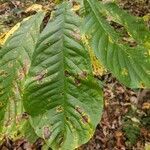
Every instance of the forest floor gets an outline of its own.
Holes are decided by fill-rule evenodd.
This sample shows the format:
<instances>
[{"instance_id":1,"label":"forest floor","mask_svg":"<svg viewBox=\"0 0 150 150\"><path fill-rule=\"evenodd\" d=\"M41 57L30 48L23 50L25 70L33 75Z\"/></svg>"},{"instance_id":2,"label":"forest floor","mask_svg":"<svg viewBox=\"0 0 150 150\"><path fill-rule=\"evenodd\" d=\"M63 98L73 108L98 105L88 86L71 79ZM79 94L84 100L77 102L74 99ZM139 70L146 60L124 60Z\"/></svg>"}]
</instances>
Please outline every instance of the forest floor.
<instances>
[{"instance_id":1,"label":"forest floor","mask_svg":"<svg viewBox=\"0 0 150 150\"><path fill-rule=\"evenodd\" d=\"M104 109L102 118L98 126L92 139L86 144L80 147L79 150L150 150L150 90L146 90L140 89L132 90L126 87L121 84L114 78L113 78L111 74L106 73L106 74L99 78L104 82ZM14 0L0 0L0 34L6 32L18 22L24 18L32 14L32 10L28 11L26 9L30 7L33 3L37 3L42 5L45 9L49 9L51 11L54 7L54 3L50 0L35 0L35 2L28 0L25 2ZM150 13L150 0L118 0L118 4L123 8L134 15L142 17ZM8 138L3 144L0 149L7 150L28 150L32 149L37 150L42 148L43 142L39 140L32 145L28 143L26 139L20 139L16 141L12 141Z\"/></svg>"}]
</instances>

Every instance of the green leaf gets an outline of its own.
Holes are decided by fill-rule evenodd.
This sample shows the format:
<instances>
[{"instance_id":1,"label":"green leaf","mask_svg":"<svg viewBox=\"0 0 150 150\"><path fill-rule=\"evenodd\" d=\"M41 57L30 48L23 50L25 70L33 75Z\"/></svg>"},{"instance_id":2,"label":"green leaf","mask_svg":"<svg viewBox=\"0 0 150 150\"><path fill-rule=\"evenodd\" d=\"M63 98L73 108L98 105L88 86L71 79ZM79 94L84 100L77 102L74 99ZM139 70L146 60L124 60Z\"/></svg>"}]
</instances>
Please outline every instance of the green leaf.
<instances>
[{"instance_id":1,"label":"green leaf","mask_svg":"<svg viewBox=\"0 0 150 150\"><path fill-rule=\"evenodd\" d=\"M127 86L132 88L145 87L150 87L150 51L146 48L140 45L136 47L130 47L129 45L121 43L121 38L115 30L109 24L104 17L101 12L102 11L98 1L96 0L84 0L84 3L87 11L86 16L83 27L84 35L87 39L89 42L89 46L93 49L95 53L98 58L106 68L112 72L119 80L121 82Z\"/></svg>"},{"instance_id":2,"label":"green leaf","mask_svg":"<svg viewBox=\"0 0 150 150\"><path fill-rule=\"evenodd\" d=\"M44 16L44 12L40 12L33 16L21 22L21 23L14 32L11 36L10 35L4 45L0 51L0 131L6 135L7 133L10 137L11 133L10 133L15 127L15 129L19 128L18 126L20 121L22 120L23 107L22 103L23 85L26 76L31 62L31 59L39 33L41 24Z\"/></svg>"},{"instance_id":3,"label":"green leaf","mask_svg":"<svg viewBox=\"0 0 150 150\"><path fill-rule=\"evenodd\" d=\"M117 22L122 25L126 28L130 36L131 35L138 43L139 44L143 44L147 42L149 42L150 44L150 32L146 26L142 18L139 18L135 16L133 16L128 13L122 9L118 7L115 3L107 3L105 4L99 3L100 8L101 7L100 11L104 10L107 14L111 16L115 22Z\"/></svg>"},{"instance_id":4,"label":"green leaf","mask_svg":"<svg viewBox=\"0 0 150 150\"><path fill-rule=\"evenodd\" d=\"M29 121L26 121L23 126L22 130L22 134L26 140L27 138L29 142L30 140L30 143L35 143L38 138L39 138L36 134L33 127L31 125Z\"/></svg>"},{"instance_id":5,"label":"green leaf","mask_svg":"<svg viewBox=\"0 0 150 150\"><path fill-rule=\"evenodd\" d=\"M102 111L103 104L102 97L102 91L95 79L93 77L88 51L85 48L81 41L80 33L79 28L81 22L80 18L73 13L70 9L69 3L62 3L58 8L50 21L44 30L41 34L35 49L31 66L26 82L25 86L24 103L25 109L30 116L30 122L35 131L38 136L45 139L47 145L56 150L61 149L67 150L67 149L71 150L76 148L80 145L87 142L92 136L96 127L99 122Z\"/></svg>"}]
</instances>

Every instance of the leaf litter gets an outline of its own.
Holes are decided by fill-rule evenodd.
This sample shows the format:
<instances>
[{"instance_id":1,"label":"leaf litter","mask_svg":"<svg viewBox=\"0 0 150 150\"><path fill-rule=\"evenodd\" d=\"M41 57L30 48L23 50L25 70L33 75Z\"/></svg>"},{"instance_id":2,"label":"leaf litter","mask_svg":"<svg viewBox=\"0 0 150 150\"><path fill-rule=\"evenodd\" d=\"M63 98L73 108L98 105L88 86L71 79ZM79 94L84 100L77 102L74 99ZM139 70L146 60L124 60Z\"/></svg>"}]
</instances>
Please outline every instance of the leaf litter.
<instances>
[{"instance_id":1,"label":"leaf litter","mask_svg":"<svg viewBox=\"0 0 150 150\"><path fill-rule=\"evenodd\" d=\"M102 119L99 124L92 139L86 144L80 147L78 150L140 150L150 150L150 90L146 90L140 89L132 90L126 87L121 84L114 78L109 74L104 73L99 76L103 76L97 78L100 79L104 82L104 96L105 106ZM3 38L5 37L3 33L7 31L18 22L24 18L29 16L35 13L36 9L53 10L55 3L51 0L38 0L34 2L30 0L27 0L26 2L11 0L13 1L2 0L0 3L0 19L2 20L0 24L0 29L1 37ZM134 15L139 16L144 18L149 25L150 19L147 17L150 12L150 0L137 0L133 1L127 0L117 0L117 1L121 7ZM5 150L40 150L44 144L43 139L38 139L32 144L27 141L27 139L21 138L15 141L8 138L4 138L3 142L0 147L0 149ZM48 128L44 128L44 133L46 138L50 137L50 132ZM137 129L135 133L131 134L125 131L135 131L135 127ZM135 138L133 143L129 137ZM95 76L100 75L95 70L95 72ZM66 76L69 76L69 72L65 72ZM78 5L75 9L79 9ZM115 25L115 29L119 27ZM135 43L131 41L133 46ZM32 5L36 3L38 5ZM126 38L123 40L126 41Z\"/></svg>"}]
</instances>

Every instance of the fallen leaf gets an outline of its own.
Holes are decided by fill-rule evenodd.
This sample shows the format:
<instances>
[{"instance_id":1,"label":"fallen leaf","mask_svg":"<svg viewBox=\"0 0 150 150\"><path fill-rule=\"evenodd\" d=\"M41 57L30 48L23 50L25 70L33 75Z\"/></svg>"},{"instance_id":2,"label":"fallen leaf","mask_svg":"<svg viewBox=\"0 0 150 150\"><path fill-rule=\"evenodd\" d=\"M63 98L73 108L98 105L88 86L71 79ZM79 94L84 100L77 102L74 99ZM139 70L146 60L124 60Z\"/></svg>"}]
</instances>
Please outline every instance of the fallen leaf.
<instances>
[{"instance_id":1,"label":"fallen leaf","mask_svg":"<svg viewBox=\"0 0 150 150\"><path fill-rule=\"evenodd\" d=\"M150 150L150 143L146 143L145 146L145 150Z\"/></svg>"},{"instance_id":2,"label":"fallen leaf","mask_svg":"<svg viewBox=\"0 0 150 150\"><path fill-rule=\"evenodd\" d=\"M36 4L31 5L33 6L28 7L25 11L26 13L35 11L38 12L43 10L42 5Z\"/></svg>"},{"instance_id":3,"label":"fallen leaf","mask_svg":"<svg viewBox=\"0 0 150 150\"><path fill-rule=\"evenodd\" d=\"M150 102L145 102L144 104L143 102L142 109L150 109Z\"/></svg>"}]
</instances>

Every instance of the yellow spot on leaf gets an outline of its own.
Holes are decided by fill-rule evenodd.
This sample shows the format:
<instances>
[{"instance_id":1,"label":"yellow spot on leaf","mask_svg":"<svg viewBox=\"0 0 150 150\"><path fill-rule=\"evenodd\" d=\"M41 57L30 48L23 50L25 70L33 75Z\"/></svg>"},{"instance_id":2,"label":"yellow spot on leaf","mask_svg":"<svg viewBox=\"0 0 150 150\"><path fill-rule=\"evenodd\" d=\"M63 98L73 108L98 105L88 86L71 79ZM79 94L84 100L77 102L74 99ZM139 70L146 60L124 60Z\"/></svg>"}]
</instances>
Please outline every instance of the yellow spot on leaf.
<instances>
[{"instance_id":1,"label":"yellow spot on leaf","mask_svg":"<svg viewBox=\"0 0 150 150\"><path fill-rule=\"evenodd\" d=\"M0 45L3 45L4 42L3 42L6 35L6 33L3 33L0 37Z\"/></svg>"},{"instance_id":2,"label":"yellow spot on leaf","mask_svg":"<svg viewBox=\"0 0 150 150\"><path fill-rule=\"evenodd\" d=\"M0 103L0 107L3 107L3 103L1 101Z\"/></svg>"},{"instance_id":3,"label":"yellow spot on leaf","mask_svg":"<svg viewBox=\"0 0 150 150\"><path fill-rule=\"evenodd\" d=\"M81 6L78 4L77 4L73 6L72 9L72 10L76 12L77 11L79 10Z\"/></svg>"},{"instance_id":4,"label":"yellow spot on leaf","mask_svg":"<svg viewBox=\"0 0 150 150\"><path fill-rule=\"evenodd\" d=\"M90 48L88 38L89 40L89 36L85 35L82 35L81 40L82 38L82 41L86 46Z\"/></svg>"},{"instance_id":5,"label":"yellow spot on leaf","mask_svg":"<svg viewBox=\"0 0 150 150\"><path fill-rule=\"evenodd\" d=\"M13 35L14 32L17 31L20 26L21 23L17 23L11 30L5 33L0 36L0 45L4 45L8 38L12 35ZM23 19L22 23L23 22L29 19L31 17L28 17L24 19Z\"/></svg>"},{"instance_id":6,"label":"yellow spot on leaf","mask_svg":"<svg viewBox=\"0 0 150 150\"><path fill-rule=\"evenodd\" d=\"M112 43L113 43L113 41L111 37L109 35L109 42Z\"/></svg>"},{"instance_id":7,"label":"yellow spot on leaf","mask_svg":"<svg viewBox=\"0 0 150 150\"><path fill-rule=\"evenodd\" d=\"M88 131L89 131L89 138L93 138L92 137L95 130L91 127L90 128Z\"/></svg>"},{"instance_id":8,"label":"yellow spot on leaf","mask_svg":"<svg viewBox=\"0 0 150 150\"><path fill-rule=\"evenodd\" d=\"M149 49L150 49L150 41L146 41L144 44L145 47ZM150 50L148 50L149 51L150 53Z\"/></svg>"},{"instance_id":9,"label":"yellow spot on leaf","mask_svg":"<svg viewBox=\"0 0 150 150\"><path fill-rule=\"evenodd\" d=\"M98 61L98 60L94 54L93 51L90 51L90 55L93 68L93 74L96 76L102 76L106 71L106 70L100 61Z\"/></svg>"},{"instance_id":10,"label":"yellow spot on leaf","mask_svg":"<svg viewBox=\"0 0 150 150\"><path fill-rule=\"evenodd\" d=\"M144 53L145 58L146 57L150 57L150 50L148 50L148 51Z\"/></svg>"},{"instance_id":11,"label":"yellow spot on leaf","mask_svg":"<svg viewBox=\"0 0 150 150\"><path fill-rule=\"evenodd\" d=\"M148 56L150 56L150 48L148 51Z\"/></svg>"},{"instance_id":12,"label":"yellow spot on leaf","mask_svg":"<svg viewBox=\"0 0 150 150\"><path fill-rule=\"evenodd\" d=\"M128 76L128 70L125 68L124 67L121 73L123 76Z\"/></svg>"},{"instance_id":13,"label":"yellow spot on leaf","mask_svg":"<svg viewBox=\"0 0 150 150\"><path fill-rule=\"evenodd\" d=\"M17 23L9 32L5 33L1 36L0 37L0 45L4 45L4 44L9 37L20 27L20 23Z\"/></svg>"},{"instance_id":14,"label":"yellow spot on leaf","mask_svg":"<svg viewBox=\"0 0 150 150\"><path fill-rule=\"evenodd\" d=\"M139 85L140 88L145 88L145 84L142 82L140 82Z\"/></svg>"},{"instance_id":15,"label":"yellow spot on leaf","mask_svg":"<svg viewBox=\"0 0 150 150\"><path fill-rule=\"evenodd\" d=\"M56 108L56 112L62 112L64 110L62 106L61 105L57 107Z\"/></svg>"},{"instance_id":16,"label":"yellow spot on leaf","mask_svg":"<svg viewBox=\"0 0 150 150\"><path fill-rule=\"evenodd\" d=\"M150 20L150 13L146 14L144 17L143 15L143 20L147 22Z\"/></svg>"},{"instance_id":17,"label":"yellow spot on leaf","mask_svg":"<svg viewBox=\"0 0 150 150\"><path fill-rule=\"evenodd\" d=\"M90 37L83 35L82 38L83 43L85 44L89 51L90 56L93 68L93 74L96 76L102 76L106 71L106 70L100 61L100 60L97 59L90 45L89 46L89 41L88 40Z\"/></svg>"},{"instance_id":18,"label":"yellow spot on leaf","mask_svg":"<svg viewBox=\"0 0 150 150\"><path fill-rule=\"evenodd\" d=\"M149 76L150 74L150 70L147 70L146 72Z\"/></svg>"},{"instance_id":19,"label":"yellow spot on leaf","mask_svg":"<svg viewBox=\"0 0 150 150\"><path fill-rule=\"evenodd\" d=\"M132 37L132 34L131 36L130 32L127 31L127 32L130 37Z\"/></svg>"}]
</instances>

